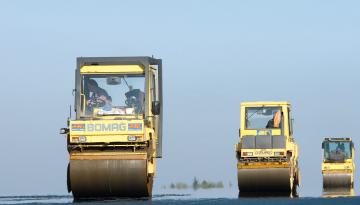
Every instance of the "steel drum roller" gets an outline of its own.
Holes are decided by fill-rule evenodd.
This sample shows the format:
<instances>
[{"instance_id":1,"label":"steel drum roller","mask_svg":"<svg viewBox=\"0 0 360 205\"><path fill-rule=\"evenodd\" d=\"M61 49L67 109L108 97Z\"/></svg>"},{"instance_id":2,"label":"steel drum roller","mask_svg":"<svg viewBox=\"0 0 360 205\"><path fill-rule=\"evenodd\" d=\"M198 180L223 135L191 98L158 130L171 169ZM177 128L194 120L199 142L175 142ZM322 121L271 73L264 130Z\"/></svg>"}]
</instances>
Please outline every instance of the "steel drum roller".
<instances>
[{"instance_id":1,"label":"steel drum roller","mask_svg":"<svg viewBox=\"0 0 360 205\"><path fill-rule=\"evenodd\" d=\"M333 188L349 188L352 186L351 183L351 174L341 174L338 173L334 174L323 174L323 187L324 189Z\"/></svg>"},{"instance_id":2,"label":"steel drum roller","mask_svg":"<svg viewBox=\"0 0 360 205\"><path fill-rule=\"evenodd\" d=\"M152 179L150 179L148 183L147 170L147 160L70 160L70 185L75 198L93 198L116 197L147 197L151 195L152 183Z\"/></svg>"},{"instance_id":3,"label":"steel drum roller","mask_svg":"<svg viewBox=\"0 0 360 205\"><path fill-rule=\"evenodd\" d=\"M290 168L266 168L262 169L238 169L238 183L240 192L290 192Z\"/></svg>"}]
</instances>

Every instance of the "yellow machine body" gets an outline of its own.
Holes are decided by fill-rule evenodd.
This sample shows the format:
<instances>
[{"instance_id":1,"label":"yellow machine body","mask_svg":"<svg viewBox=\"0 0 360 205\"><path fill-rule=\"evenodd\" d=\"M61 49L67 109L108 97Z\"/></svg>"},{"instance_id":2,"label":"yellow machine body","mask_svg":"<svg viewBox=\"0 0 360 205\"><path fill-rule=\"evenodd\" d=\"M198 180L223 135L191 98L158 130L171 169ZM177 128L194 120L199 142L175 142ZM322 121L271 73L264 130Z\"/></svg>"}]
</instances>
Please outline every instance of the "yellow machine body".
<instances>
[{"instance_id":1,"label":"yellow machine body","mask_svg":"<svg viewBox=\"0 0 360 205\"><path fill-rule=\"evenodd\" d=\"M238 160L237 165L238 176L239 196L251 194L267 194L297 196L296 190L300 182L300 173L298 161L298 147L293 136L291 114L291 105L287 102L245 102L240 104L240 114L241 118L239 134L240 138L240 142L236 146L236 155Z\"/></svg>"},{"instance_id":2,"label":"yellow machine body","mask_svg":"<svg viewBox=\"0 0 360 205\"><path fill-rule=\"evenodd\" d=\"M323 195L327 197L348 196L354 196L354 175L355 169L354 158L355 152L353 143L351 138L325 138L322 144L323 152L322 170L323 180Z\"/></svg>"},{"instance_id":3,"label":"yellow machine body","mask_svg":"<svg viewBox=\"0 0 360 205\"><path fill-rule=\"evenodd\" d=\"M68 176L68 191L73 193L74 199L133 197L151 197L153 181L156 170L156 158L162 158L162 66L161 59L156 59L149 57L118 57L98 58L78 58L77 62L75 90L75 119L68 119L68 128L62 128L61 133L67 135L69 157ZM94 99L95 106L91 104L94 97L98 91L108 100L102 105L98 104L99 98ZM96 81L99 88L91 88L89 81Z\"/></svg>"}]
</instances>

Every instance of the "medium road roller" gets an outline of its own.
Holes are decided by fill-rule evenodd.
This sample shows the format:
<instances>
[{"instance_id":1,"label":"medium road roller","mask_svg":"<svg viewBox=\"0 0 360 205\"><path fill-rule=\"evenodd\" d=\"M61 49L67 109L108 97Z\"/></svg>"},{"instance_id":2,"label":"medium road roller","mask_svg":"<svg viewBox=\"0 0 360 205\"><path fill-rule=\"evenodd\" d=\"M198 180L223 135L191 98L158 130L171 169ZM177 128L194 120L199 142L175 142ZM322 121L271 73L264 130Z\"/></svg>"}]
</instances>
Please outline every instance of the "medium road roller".
<instances>
[{"instance_id":1,"label":"medium road roller","mask_svg":"<svg viewBox=\"0 0 360 205\"><path fill-rule=\"evenodd\" d=\"M331 197L338 196L354 196L354 174L355 170L354 159L354 145L351 138L325 138L322 143L323 155L322 169L323 181L323 196L327 196Z\"/></svg>"},{"instance_id":2,"label":"medium road roller","mask_svg":"<svg viewBox=\"0 0 360 205\"><path fill-rule=\"evenodd\" d=\"M293 136L293 130L291 114L291 105L287 102L245 102L240 104L240 112L241 120L239 132L240 142L236 145L237 167L239 196L260 196L264 195L277 196L297 196L297 188L300 183L300 173L298 159L298 147Z\"/></svg>"},{"instance_id":3,"label":"medium road roller","mask_svg":"<svg viewBox=\"0 0 360 205\"><path fill-rule=\"evenodd\" d=\"M67 147L69 155L69 162L67 170L67 183L68 191L73 193L74 200L108 198L151 197L152 193L153 180L156 172L156 158L162 158L162 60L151 57L79 57L77 61L75 80L75 88L73 92L75 97L75 119L68 118L67 128L60 128L60 133L67 135Z\"/></svg>"}]
</instances>

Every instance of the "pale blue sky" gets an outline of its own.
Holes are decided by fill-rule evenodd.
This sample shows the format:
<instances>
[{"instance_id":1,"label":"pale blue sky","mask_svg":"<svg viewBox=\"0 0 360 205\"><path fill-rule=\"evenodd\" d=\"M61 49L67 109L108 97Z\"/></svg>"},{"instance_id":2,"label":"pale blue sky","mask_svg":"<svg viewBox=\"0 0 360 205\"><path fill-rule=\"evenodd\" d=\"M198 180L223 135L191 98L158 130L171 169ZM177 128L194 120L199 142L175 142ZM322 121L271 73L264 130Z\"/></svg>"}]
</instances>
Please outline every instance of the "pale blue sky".
<instances>
[{"instance_id":1,"label":"pale blue sky","mask_svg":"<svg viewBox=\"0 0 360 205\"><path fill-rule=\"evenodd\" d=\"M356 1L233 1L153 1L0 1L0 55L2 79L0 85L3 89L0 105L2 109L0 154L1 158L0 181L0 195L43 194L66 194L66 175L67 155L65 138L57 133L59 128L65 126L69 108L73 101L72 91L76 58L80 56L130 56L153 55L164 60L164 158L159 160L156 187L175 181L191 181L194 176L215 181L222 180L236 185L236 163L234 145L238 141L239 105L241 101L266 100L288 100L293 103L295 136L300 148L302 186L299 193L303 196L317 196L321 194L321 141L324 136L352 137L357 148L360 143L358 133L360 110L359 74L360 60L360 3ZM355 184L359 193L359 177L357 172Z\"/></svg>"}]
</instances>

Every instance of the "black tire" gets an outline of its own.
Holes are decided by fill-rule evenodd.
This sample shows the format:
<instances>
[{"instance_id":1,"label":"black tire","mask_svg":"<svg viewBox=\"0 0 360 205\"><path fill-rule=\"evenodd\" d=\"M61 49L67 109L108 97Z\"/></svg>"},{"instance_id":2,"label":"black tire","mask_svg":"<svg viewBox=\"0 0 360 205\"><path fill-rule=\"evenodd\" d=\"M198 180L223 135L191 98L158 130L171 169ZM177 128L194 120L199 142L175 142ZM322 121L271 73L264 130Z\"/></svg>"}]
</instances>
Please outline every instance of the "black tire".
<instances>
[{"instance_id":1,"label":"black tire","mask_svg":"<svg viewBox=\"0 0 360 205\"><path fill-rule=\"evenodd\" d=\"M70 173L70 165L68 162L67 171L67 188L69 194L72 190L71 188Z\"/></svg>"}]
</instances>

